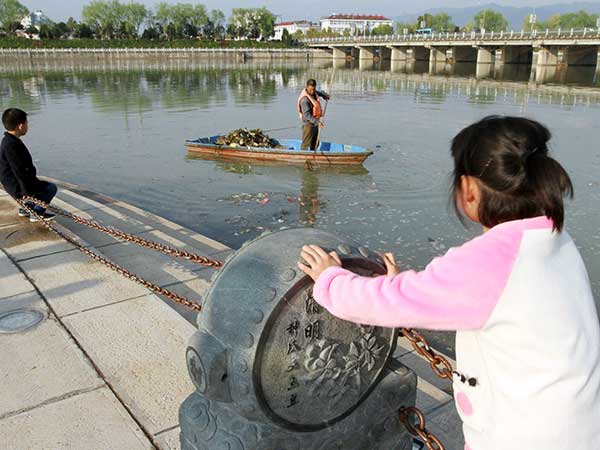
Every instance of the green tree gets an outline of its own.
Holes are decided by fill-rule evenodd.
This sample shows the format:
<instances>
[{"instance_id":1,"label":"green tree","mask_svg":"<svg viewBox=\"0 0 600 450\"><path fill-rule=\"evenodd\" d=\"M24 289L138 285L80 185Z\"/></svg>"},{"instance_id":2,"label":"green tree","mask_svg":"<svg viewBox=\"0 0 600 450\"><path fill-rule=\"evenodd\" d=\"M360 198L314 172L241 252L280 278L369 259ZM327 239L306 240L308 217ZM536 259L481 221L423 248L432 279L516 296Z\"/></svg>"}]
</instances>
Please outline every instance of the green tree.
<instances>
[{"instance_id":1,"label":"green tree","mask_svg":"<svg viewBox=\"0 0 600 450\"><path fill-rule=\"evenodd\" d=\"M111 38L117 28L118 16L121 4L116 0L109 1L99 0L93 0L83 8L82 15L83 22L89 26L98 37L103 38Z\"/></svg>"},{"instance_id":2,"label":"green tree","mask_svg":"<svg viewBox=\"0 0 600 450\"><path fill-rule=\"evenodd\" d=\"M235 38L252 39L256 40L260 39L265 40L269 38L273 35L276 16L264 7L261 8L233 8L228 29L231 36Z\"/></svg>"},{"instance_id":3,"label":"green tree","mask_svg":"<svg viewBox=\"0 0 600 450\"><path fill-rule=\"evenodd\" d=\"M417 28L416 24L401 23L397 23L396 26L396 33L400 35L404 34L404 29L408 30L408 33L414 33Z\"/></svg>"},{"instance_id":4,"label":"green tree","mask_svg":"<svg viewBox=\"0 0 600 450\"><path fill-rule=\"evenodd\" d=\"M391 35L395 32L393 26L389 25L379 25L371 30L371 35L376 36L387 35Z\"/></svg>"},{"instance_id":5,"label":"green tree","mask_svg":"<svg viewBox=\"0 0 600 450\"><path fill-rule=\"evenodd\" d=\"M52 25L52 34L55 39L58 39L66 37L69 33L69 30L67 24L63 22L59 22Z\"/></svg>"},{"instance_id":6,"label":"green tree","mask_svg":"<svg viewBox=\"0 0 600 450\"><path fill-rule=\"evenodd\" d=\"M570 13L564 14L560 16L560 27L565 29L576 28L574 29L583 28L595 28L598 18L598 14L589 14L582 10L575 13Z\"/></svg>"},{"instance_id":7,"label":"green tree","mask_svg":"<svg viewBox=\"0 0 600 450\"><path fill-rule=\"evenodd\" d=\"M126 37L131 38L139 37L139 31L141 26L149 17L150 13L144 4L132 2L131 3L127 3L120 6L121 12L120 18L122 22L121 25Z\"/></svg>"},{"instance_id":8,"label":"green tree","mask_svg":"<svg viewBox=\"0 0 600 450\"><path fill-rule=\"evenodd\" d=\"M473 25L474 29L484 29L487 31L493 31L497 32L501 31L505 31L509 28L509 23L502 13L491 10L482 10L475 15L473 19Z\"/></svg>"},{"instance_id":9,"label":"green tree","mask_svg":"<svg viewBox=\"0 0 600 450\"><path fill-rule=\"evenodd\" d=\"M205 24L202 28L202 34L204 38L211 39L222 39L225 32L225 16L223 12L219 10L212 10L210 14L207 18Z\"/></svg>"},{"instance_id":10,"label":"green tree","mask_svg":"<svg viewBox=\"0 0 600 450\"><path fill-rule=\"evenodd\" d=\"M26 16L29 12L28 8L23 5L17 0L0 0L0 22L4 28L8 31L9 28L14 28L13 22L20 22L24 16Z\"/></svg>"},{"instance_id":11,"label":"green tree","mask_svg":"<svg viewBox=\"0 0 600 450\"><path fill-rule=\"evenodd\" d=\"M431 25L430 27L434 30L438 32L448 32L455 30L456 26L452 21L452 19L450 15L446 13L440 13L431 17Z\"/></svg>"}]
</instances>

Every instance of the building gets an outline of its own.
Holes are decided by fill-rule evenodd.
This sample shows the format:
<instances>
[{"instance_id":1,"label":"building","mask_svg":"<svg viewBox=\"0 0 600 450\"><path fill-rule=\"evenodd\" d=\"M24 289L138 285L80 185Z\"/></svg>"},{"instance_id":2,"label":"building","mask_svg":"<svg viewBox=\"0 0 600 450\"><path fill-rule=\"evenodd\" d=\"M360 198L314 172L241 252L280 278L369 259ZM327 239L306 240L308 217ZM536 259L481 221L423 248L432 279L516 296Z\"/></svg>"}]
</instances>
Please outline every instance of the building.
<instances>
[{"instance_id":1,"label":"building","mask_svg":"<svg viewBox=\"0 0 600 450\"><path fill-rule=\"evenodd\" d=\"M348 31L353 35L361 34L372 31L375 28L379 26L386 25L393 26L393 21L390 19L380 15L365 15L343 14L334 14L326 18L321 19L320 26L322 31L327 30L338 33L343 34Z\"/></svg>"},{"instance_id":2,"label":"building","mask_svg":"<svg viewBox=\"0 0 600 450\"><path fill-rule=\"evenodd\" d=\"M28 30L32 26L38 29L39 31L42 24L47 24L51 22L49 18L46 16L44 14L40 9L36 11L31 13L25 16L20 22L24 30Z\"/></svg>"},{"instance_id":3,"label":"building","mask_svg":"<svg viewBox=\"0 0 600 450\"><path fill-rule=\"evenodd\" d=\"M317 25L309 21L305 20L301 20L297 21L283 22L275 24L273 40L282 40L284 30L288 31L290 35L294 35L296 32L300 31L305 34L310 30L315 30L319 27Z\"/></svg>"}]
</instances>

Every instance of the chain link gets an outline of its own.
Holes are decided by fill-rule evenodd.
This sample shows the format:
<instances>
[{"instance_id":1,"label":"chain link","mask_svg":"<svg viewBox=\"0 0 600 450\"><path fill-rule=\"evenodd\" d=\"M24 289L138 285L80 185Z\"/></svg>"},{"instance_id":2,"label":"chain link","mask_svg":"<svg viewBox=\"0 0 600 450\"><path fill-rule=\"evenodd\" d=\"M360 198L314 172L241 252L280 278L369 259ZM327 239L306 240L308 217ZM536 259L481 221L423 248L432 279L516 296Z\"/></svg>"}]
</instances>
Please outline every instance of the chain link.
<instances>
[{"instance_id":1,"label":"chain link","mask_svg":"<svg viewBox=\"0 0 600 450\"><path fill-rule=\"evenodd\" d=\"M400 333L409 340L417 353L425 358L429 363L432 369L440 378L452 380L453 376L453 370L451 365L446 358L436 353L429 344L427 340L418 331L411 329L401 328Z\"/></svg>"},{"instance_id":2,"label":"chain link","mask_svg":"<svg viewBox=\"0 0 600 450\"><path fill-rule=\"evenodd\" d=\"M73 245L82 252L94 260L103 264L110 269L131 280L146 287L154 292L167 298L188 308L199 312L202 308L199 304L150 282L105 258L78 243L74 239L62 232L52 224L46 220L25 202L32 202L45 208L48 206L43 202L29 197L26 197L17 201L25 209L45 227ZM148 244L156 244L156 247L143 244L139 244L161 251L162 245L143 240ZM92 227L100 231L105 227L83 219L81 220L97 225ZM219 265L209 264L213 267L221 267L221 262L215 262ZM199 257L193 261L201 263L203 257ZM123 236L131 236L116 230L112 230L118 233L122 233ZM59 208L47 208L56 212ZM67 213L66 217L71 218L72 214ZM182 254L188 252L181 252Z\"/></svg>"},{"instance_id":3,"label":"chain link","mask_svg":"<svg viewBox=\"0 0 600 450\"><path fill-rule=\"evenodd\" d=\"M401 408L399 412L401 422L412 435L421 439L425 444L429 450L445 450L444 446L438 438L426 429L426 423L424 415L418 408L412 407L408 407L404 408ZM414 422L411 420L413 417L417 420Z\"/></svg>"},{"instance_id":4,"label":"chain link","mask_svg":"<svg viewBox=\"0 0 600 450\"><path fill-rule=\"evenodd\" d=\"M30 202L69 219L76 223L80 224L120 239L176 257L181 258L203 265L217 269L222 267L222 263L212 259L141 238L78 216L57 207L52 206L32 197L24 197L17 202L47 228L77 248L92 259L103 264L112 270L133 281L144 286L152 291L186 307L198 312L202 309L200 305L144 279L81 245L69 236L65 234L39 215L30 205ZM400 333L409 340L417 353L427 359L435 373L441 378L452 379L452 368L447 359L435 352L424 337L417 330L401 328ZM400 409L400 420L411 434L421 439L429 450L445 450L444 446L434 435L427 431L423 413L414 407ZM416 426L411 421L412 417L417 418Z\"/></svg>"},{"instance_id":5,"label":"chain link","mask_svg":"<svg viewBox=\"0 0 600 450\"><path fill-rule=\"evenodd\" d=\"M181 250L162 244L144 239L110 227L105 226L93 221L88 220L57 207L49 205L39 200L32 197L23 197L22 201L30 202L47 209L57 214L67 218L77 223L126 241L161 252L167 255L188 260L201 265L216 268L220 268L223 263L196 254Z\"/></svg>"}]
</instances>

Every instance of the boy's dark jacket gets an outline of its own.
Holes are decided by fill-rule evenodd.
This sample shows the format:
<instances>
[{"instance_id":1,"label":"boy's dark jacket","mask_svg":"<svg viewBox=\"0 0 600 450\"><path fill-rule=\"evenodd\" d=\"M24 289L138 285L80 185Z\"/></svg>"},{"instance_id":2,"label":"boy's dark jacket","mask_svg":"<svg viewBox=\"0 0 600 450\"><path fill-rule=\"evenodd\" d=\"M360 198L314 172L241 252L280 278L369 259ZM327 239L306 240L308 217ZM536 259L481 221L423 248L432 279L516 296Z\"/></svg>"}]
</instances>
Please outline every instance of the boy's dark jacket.
<instances>
[{"instance_id":1,"label":"boy's dark jacket","mask_svg":"<svg viewBox=\"0 0 600 450\"><path fill-rule=\"evenodd\" d=\"M7 193L14 198L19 198L26 195L32 195L38 193L43 189L42 182L37 178L31 155L27 148L21 140L9 133L5 133L0 146L0 181Z\"/></svg>"}]
</instances>

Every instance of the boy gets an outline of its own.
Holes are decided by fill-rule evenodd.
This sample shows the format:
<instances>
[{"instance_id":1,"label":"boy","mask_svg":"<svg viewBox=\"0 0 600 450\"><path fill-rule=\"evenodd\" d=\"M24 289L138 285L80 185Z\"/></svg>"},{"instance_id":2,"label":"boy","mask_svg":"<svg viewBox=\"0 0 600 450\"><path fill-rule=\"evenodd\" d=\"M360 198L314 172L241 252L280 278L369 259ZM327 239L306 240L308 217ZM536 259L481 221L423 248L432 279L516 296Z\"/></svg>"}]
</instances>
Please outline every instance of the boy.
<instances>
[{"instance_id":1,"label":"boy","mask_svg":"<svg viewBox=\"0 0 600 450\"><path fill-rule=\"evenodd\" d=\"M31 154L20 138L28 133L28 125L27 114L19 109L12 108L5 110L2 116L2 122L6 130L5 134L0 144L0 182L9 195L18 200L25 196L30 196L49 204L58 192L55 184L39 180L36 175L36 169L33 164ZM44 219L49 220L53 219L54 215L46 212L44 208L28 202L28 206ZM29 217L31 222L37 222L36 218L30 215L26 209L19 208L18 213L19 217Z\"/></svg>"}]
</instances>

